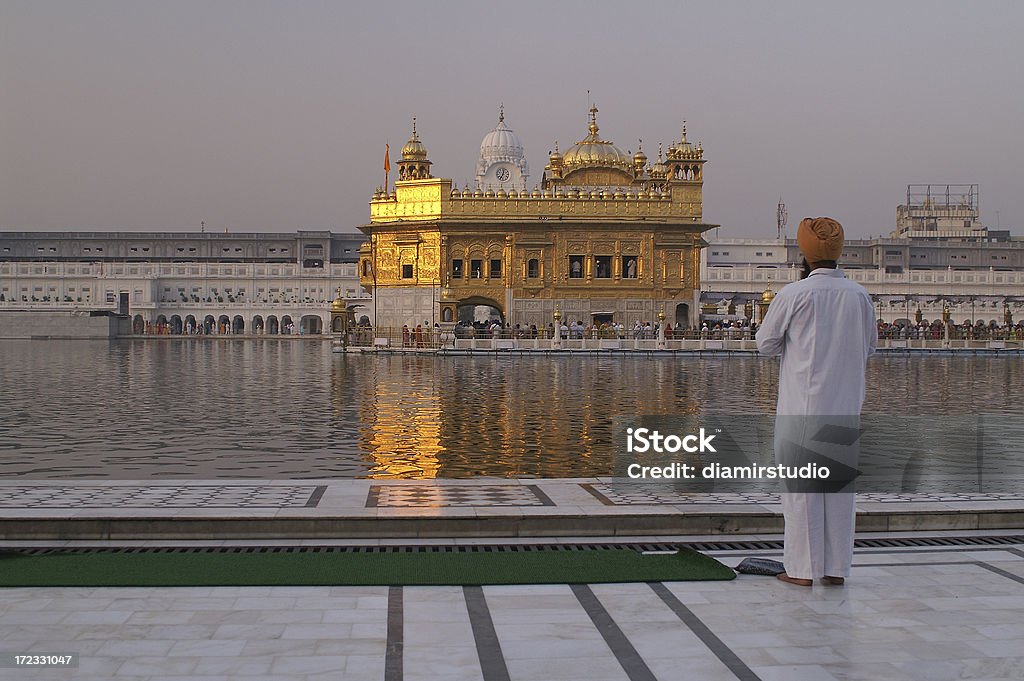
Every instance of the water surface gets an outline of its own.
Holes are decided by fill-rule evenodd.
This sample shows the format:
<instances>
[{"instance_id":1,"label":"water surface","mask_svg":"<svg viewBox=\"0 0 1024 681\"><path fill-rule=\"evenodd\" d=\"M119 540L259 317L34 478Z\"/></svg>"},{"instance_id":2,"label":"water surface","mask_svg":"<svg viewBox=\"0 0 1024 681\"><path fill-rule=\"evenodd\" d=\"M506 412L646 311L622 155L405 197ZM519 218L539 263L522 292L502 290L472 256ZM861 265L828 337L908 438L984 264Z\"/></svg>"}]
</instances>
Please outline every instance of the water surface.
<instances>
[{"instance_id":1,"label":"water surface","mask_svg":"<svg viewBox=\"0 0 1024 681\"><path fill-rule=\"evenodd\" d=\"M610 474L613 419L641 414L773 413L776 393L777 360L754 357L685 358L615 357L463 357L339 355L317 341L203 340L171 341L0 341L0 476L7 478L246 478L457 477L494 476L585 477ZM1024 363L1019 356L875 356L869 364L865 413L936 416L936 429L942 429L941 415L997 414L1021 416Z\"/></svg>"}]
</instances>

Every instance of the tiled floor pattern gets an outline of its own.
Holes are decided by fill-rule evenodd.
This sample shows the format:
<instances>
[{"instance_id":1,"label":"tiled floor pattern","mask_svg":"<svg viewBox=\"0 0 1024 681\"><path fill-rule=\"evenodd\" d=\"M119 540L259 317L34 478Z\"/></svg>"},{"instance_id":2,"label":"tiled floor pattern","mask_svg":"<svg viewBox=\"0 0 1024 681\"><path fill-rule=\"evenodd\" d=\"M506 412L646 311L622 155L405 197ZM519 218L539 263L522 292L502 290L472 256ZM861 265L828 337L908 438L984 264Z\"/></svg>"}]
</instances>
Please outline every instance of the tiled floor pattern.
<instances>
[{"instance_id":1,"label":"tiled floor pattern","mask_svg":"<svg viewBox=\"0 0 1024 681\"><path fill-rule=\"evenodd\" d=\"M779 494L767 492L699 492L676 490L669 484L645 484L622 482L606 483L588 483L580 485L604 505L612 506L616 505L701 504L781 504ZM913 502L952 503L972 501L1024 501L1024 496L1020 492L995 494L985 493L898 493L860 492L857 500L864 502L900 503Z\"/></svg>"},{"instance_id":2,"label":"tiled floor pattern","mask_svg":"<svg viewBox=\"0 0 1024 681\"><path fill-rule=\"evenodd\" d=\"M1018 548L965 551L930 550L858 551L853 575L846 587L796 588L765 577L742 576L733 582L461 587L327 587L0 589L0 652L78 652L81 657L77 670L0 671L4 679L187 679L208 681L234 679L295 679L497 681L674 681L682 678L703 681L949 681L953 679L1024 679L1024 551Z\"/></svg>"},{"instance_id":3,"label":"tiled floor pattern","mask_svg":"<svg viewBox=\"0 0 1024 681\"><path fill-rule=\"evenodd\" d=\"M83 484L70 486L39 486L33 485L0 487L0 508L205 508L282 508L315 506L324 490L322 486L306 485L92 485Z\"/></svg>"},{"instance_id":4,"label":"tiled floor pattern","mask_svg":"<svg viewBox=\"0 0 1024 681\"><path fill-rule=\"evenodd\" d=\"M583 498L600 507L640 505L776 505L780 503L779 494L771 492L696 492L675 489L671 485L609 482L578 483L567 481L544 481L538 484L508 483L451 484L447 482L370 484L368 493L357 499L345 491L361 481L336 481L329 485L299 484L208 484L154 485L136 484L0 485L0 509L104 509L137 508L149 509L316 508L328 489L336 490L361 507L418 508L559 507L551 497L571 498L574 506L581 501L571 490L585 490ZM881 493L865 492L858 495L859 502L903 503L1022 502L1024 497L1020 492L1000 494L959 493ZM548 494L554 489L560 490L559 494ZM560 491L569 491L566 497Z\"/></svg>"},{"instance_id":5,"label":"tiled floor pattern","mask_svg":"<svg viewBox=\"0 0 1024 681\"><path fill-rule=\"evenodd\" d=\"M367 500L367 507L494 507L517 506L550 506L555 505L537 485L503 484L484 484L460 486L430 486L419 484L390 484L388 485L372 485Z\"/></svg>"}]
</instances>

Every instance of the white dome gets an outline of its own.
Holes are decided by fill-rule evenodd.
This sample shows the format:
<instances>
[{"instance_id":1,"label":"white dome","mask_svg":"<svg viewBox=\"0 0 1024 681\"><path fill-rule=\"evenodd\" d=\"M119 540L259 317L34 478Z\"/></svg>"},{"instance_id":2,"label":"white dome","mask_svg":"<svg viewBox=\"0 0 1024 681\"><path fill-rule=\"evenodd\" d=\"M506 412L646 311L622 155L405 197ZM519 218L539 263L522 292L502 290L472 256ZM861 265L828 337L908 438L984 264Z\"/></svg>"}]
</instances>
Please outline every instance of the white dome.
<instances>
[{"instance_id":1,"label":"white dome","mask_svg":"<svg viewBox=\"0 0 1024 681\"><path fill-rule=\"evenodd\" d=\"M524 154L522 144L518 137L501 119L497 126L483 138L480 148L481 159L507 160L509 157L522 158Z\"/></svg>"},{"instance_id":2,"label":"white dome","mask_svg":"<svg viewBox=\"0 0 1024 681\"><path fill-rule=\"evenodd\" d=\"M528 178L528 167L522 143L513 130L506 125L502 107L496 127L483 138L480 147L480 154L477 171L478 180L484 178L495 164L510 164L518 169L523 180Z\"/></svg>"}]
</instances>

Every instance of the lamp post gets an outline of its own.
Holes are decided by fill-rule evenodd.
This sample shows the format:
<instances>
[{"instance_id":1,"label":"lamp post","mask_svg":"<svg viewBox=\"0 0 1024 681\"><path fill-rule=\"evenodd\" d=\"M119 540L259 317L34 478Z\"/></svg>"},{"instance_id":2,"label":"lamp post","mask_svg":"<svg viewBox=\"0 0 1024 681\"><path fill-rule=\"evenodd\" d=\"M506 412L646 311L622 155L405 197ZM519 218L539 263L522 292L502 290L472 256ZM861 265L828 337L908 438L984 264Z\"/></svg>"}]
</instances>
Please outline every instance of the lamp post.
<instances>
[{"instance_id":1,"label":"lamp post","mask_svg":"<svg viewBox=\"0 0 1024 681\"><path fill-rule=\"evenodd\" d=\"M562 345L561 332L561 314L556 303L553 315L554 323L554 328L553 341L552 345L553 349L561 349Z\"/></svg>"},{"instance_id":2,"label":"lamp post","mask_svg":"<svg viewBox=\"0 0 1024 681\"><path fill-rule=\"evenodd\" d=\"M657 340L657 348L660 350L664 350L666 346L664 323L666 316L663 309L658 311L657 320L658 318Z\"/></svg>"},{"instance_id":3,"label":"lamp post","mask_svg":"<svg viewBox=\"0 0 1024 681\"><path fill-rule=\"evenodd\" d=\"M950 325L951 313L948 305L944 300L943 305L942 315L944 334L944 340L946 345L948 345L950 337Z\"/></svg>"}]
</instances>

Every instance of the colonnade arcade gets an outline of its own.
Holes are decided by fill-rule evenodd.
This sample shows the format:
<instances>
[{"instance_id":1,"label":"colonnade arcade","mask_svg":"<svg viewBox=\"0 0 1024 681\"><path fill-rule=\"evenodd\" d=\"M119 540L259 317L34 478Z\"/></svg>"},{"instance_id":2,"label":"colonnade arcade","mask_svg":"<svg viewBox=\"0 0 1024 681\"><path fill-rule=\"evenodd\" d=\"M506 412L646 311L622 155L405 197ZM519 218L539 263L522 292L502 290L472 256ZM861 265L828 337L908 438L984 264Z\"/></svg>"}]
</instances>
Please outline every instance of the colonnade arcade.
<instances>
[{"instance_id":1,"label":"colonnade arcade","mask_svg":"<svg viewBox=\"0 0 1024 681\"><path fill-rule=\"evenodd\" d=\"M218 311L209 313L166 314L146 315L139 313L133 314L131 328L133 335L271 335L319 335L327 332L327 326L323 315L260 314L250 315L234 314Z\"/></svg>"}]
</instances>

